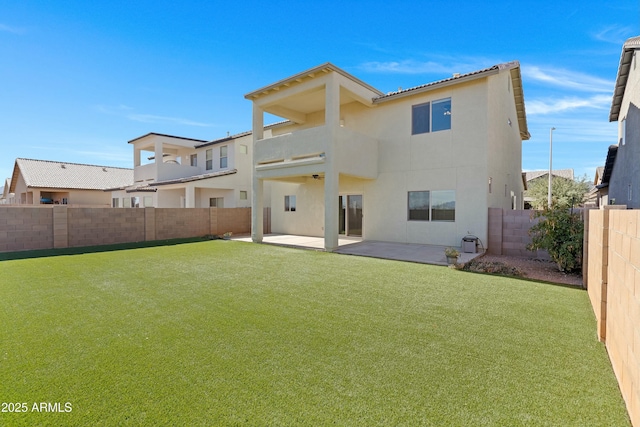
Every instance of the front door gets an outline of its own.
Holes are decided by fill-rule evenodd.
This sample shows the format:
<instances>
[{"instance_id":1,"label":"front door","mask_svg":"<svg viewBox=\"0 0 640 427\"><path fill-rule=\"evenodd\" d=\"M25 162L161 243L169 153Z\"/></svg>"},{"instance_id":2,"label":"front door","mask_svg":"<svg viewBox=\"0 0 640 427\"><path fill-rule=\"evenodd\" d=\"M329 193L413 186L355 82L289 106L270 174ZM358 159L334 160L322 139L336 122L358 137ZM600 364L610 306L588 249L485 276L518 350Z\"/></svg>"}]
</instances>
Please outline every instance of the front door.
<instances>
[{"instance_id":1,"label":"front door","mask_svg":"<svg viewBox=\"0 0 640 427\"><path fill-rule=\"evenodd\" d=\"M339 233L349 236L362 236L362 228L363 204L362 195L348 195L344 196L339 196Z\"/></svg>"}]
</instances>

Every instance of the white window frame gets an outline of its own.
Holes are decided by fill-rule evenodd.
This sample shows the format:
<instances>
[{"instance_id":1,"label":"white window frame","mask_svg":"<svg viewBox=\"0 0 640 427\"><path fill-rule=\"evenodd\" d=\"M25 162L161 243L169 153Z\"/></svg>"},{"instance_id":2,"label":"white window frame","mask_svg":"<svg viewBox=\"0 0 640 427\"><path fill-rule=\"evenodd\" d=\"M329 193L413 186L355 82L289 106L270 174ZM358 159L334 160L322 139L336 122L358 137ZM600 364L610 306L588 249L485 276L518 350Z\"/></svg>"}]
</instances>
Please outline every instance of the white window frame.
<instances>
[{"instance_id":1,"label":"white window frame","mask_svg":"<svg viewBox=\"0 0 640 427\"><path fill-rule=\"evenodd\" d=\"M285 212L296 212L297 210L296 197L295 195L285 195L284 198L284 208Z\"/></svg>"},{"instance_id":2,"label":"white window frame","mask_svg":"<svg viewBox=\"0 0 640 427\"><path fill-rule=\"evenodd\" d=\"M224 197L211 197L213 198L209 198L209 206L212 207L220 208L224 208Z\"/></svg>"},{"instance_id":3,"label":"white window frame","mask_svg":"<svg viewBox=\"0 0 640 427\"><path fill-rule=\"evenodd\" d=\"M205 153L206 159L205 165L205 169L208 171L213 170L213 150L211 149L207 149Z\"/></svg>"},{"instance_id":4,"label":"white window frame","mask_svg":"<svg viewBox=\"0 0 640 427\"><path fill-rule=\"evenodd\" d=\"M455 216L456 210L455 206L456 202L455 190L418 190L416 191L408 191L407 196L407 221L436 222L455 222ZM453 211L453 219L434 219L434 214L437 209L437 205L434 205L434 203L442 193L453 193L453 202L454 206ZM415 208L411 209L411 193L427 193L428 201L428 209L420 209L427 212L427 219L412 217L411 211L419 211Z\"/></svg>"},{"instance_id":5,"label":"white window frame","mask_svg":"<svg viewBox=\"0 0 640 427\"><path fill-rule=\"evenodd\" d=\"M448 126L441 128L434 129L434 115L438 105L447 102L449 103L449 109L444 112L451 117L451 112L452 108L451 103L452 102L450 97L448 97L414 105L412 106L411 123L411 135L419 135L447 130L451 130L451 119L449 118ZM428 106L428 127L427 131L422 128L417 129L416 114L425 114L422 111L426 110Z\"/></svg>"},{"instance_id":6,"label":"white window frame","mask_svg":"<svg viewBox=\"0 0 640 427\"><path fill-rule=\"evenodd\" d=\"M226 169L228 166L228 150L229 146L225 145L220 147L220 162L219 160L220 169Z\"/></svg>"}]
</instances>

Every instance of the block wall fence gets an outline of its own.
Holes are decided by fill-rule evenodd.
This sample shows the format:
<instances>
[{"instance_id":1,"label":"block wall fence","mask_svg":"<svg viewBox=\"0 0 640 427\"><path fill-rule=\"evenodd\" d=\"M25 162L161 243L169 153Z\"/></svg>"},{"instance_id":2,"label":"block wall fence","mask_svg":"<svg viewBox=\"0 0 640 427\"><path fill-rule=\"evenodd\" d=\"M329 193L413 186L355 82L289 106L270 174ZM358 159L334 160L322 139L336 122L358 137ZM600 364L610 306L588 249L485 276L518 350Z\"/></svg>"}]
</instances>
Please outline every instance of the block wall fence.
<instances>
[{"instance_id":1,"label":"block wall fence","mask_svg":"<svg viewBox=\"0 0 640 427\"><path fill-rule=\"evenodd\" d=\"M640 224L640 210L626 210L624 206L613 205L601 210L589 210L585 220L585 257L588 261L583 278L596 317L598 338L605 344L633 426L640 426Z\"/></svg>"},{"instance_id":2,"label":"block wall fence","mask_svg":"<svg viewBox=\"0 0 640 427\"><path fill-rule=\"evenodd\" d=\"M251 230L251 208L124 208L40 206L19 207L15 206L0 207L0 252L91 246L170 239L200 237L207 235L220 235L229 231L235 234L248 234ZM270 232L268 207L265 211L265 233Z\"/></svg>"},{"instance_id":3,"label":"block wall fence","mask_svg":"<svg viewBox=\"0 0 640 427\"><path fill-rule=\"evenodd\" d=\"M533 217L534 210L505 210L501 208L489 208L488 241L488 253L494 255L503 255L525 257L538 257L539 255L537 251L530 251L526 249L527 244L531 243L531 238L528 233L530 227L537 223L539 219ZM546 259L546 252L541 252L540 257Z\"/></svg>"}]
</instances>

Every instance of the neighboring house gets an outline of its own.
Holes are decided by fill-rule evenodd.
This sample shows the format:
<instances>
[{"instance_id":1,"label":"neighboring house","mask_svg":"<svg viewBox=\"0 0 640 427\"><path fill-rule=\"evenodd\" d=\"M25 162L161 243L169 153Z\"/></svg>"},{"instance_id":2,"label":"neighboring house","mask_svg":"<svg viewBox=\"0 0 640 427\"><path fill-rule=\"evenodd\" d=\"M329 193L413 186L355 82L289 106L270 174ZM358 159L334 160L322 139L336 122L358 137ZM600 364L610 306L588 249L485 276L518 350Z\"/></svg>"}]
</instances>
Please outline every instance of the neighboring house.
<instances>
[{"instance_id":1,"label":"neighboring house","mask_svg":"<svg viewBox=\"0 0 640 427\"><path fill-rule=\"evenodd\" d=\"M608 185L608 196L609 204L625 205L629 208L640 209L640 66L637 54L640 49L640 36L629 39L624 43L617 75L609 120L618 122L618 133L619 137L617 147L612 154L612 145L609 149L604 174L607 180L602 183ZM606 170L611 162L610 171Z\"/></svg>"},{"instance_id":2,"label":"neighboring house","mask_svg":"<svg viewBox=\"0 0 640 427\"><path fill-rule=\"evenodd\" d=\"M609 146L605 163L600 182L596 187L598 189L599 205L601 207L616 204L615 198L609 198L609 185L614 166L616 161L618 150L618 144Z\"/></svg>"},{"instance_id":3,"label":"neighboring house","mask_svg":"<svg viewBox=\"0 0 640 427\"><path fill-rule=\"evenodd\" d=\"M107 188L119 186L132 181L134 171L130 169L63 162L17 158L15 164L10 182L9 193L14 193L13 204L31 205L48 204L60 204L80 206L110 206L111 202L110 194L103 192Z\"/></svg>"},{"instance_id":4,"label":"neighboring house","mask_svg":"<svg viewBox=\"0 0 640 427\"><path fill-rule=\"evenodd\" d=\"M586 198L585 206L589 205L597 207L603 206L607 204L605 197L606 197L606 190L604 189L601 190L599 187L601 185L605 167L601 166L596 168L594 179L592 183L592 187Z\"/></svg>"},{"instance_id":5,"label":"neighboring house","mask_svg":"<svg viewBox=\"0 0 640 427\"><path fill-rule=\"evenodd\" d=\"M271 186L271 230L275 233L323 236L326 250L336 249L339 234L361 236L367 240L459 246L464 235L473 234L486 244L488 231L488 208L522 209L524 189L521 166L522 140L529 140L519 62L515 61L404 90L385 94L328 62L245 95L253 104L253 188L252 239L259 243L263 237L263 191L268 182ZM288 120L271 128L271 136L263 132L265 111Z\"/></svg>"},{"instance_id":6,"label":"neighboring house","mask_svg":"<svg viewBox=\"0 0 640 427\"><path fill-rule=\"evenodd\" d=\"M252 136L249 132L212 141L207 141L154 133L150 133L129 141L134 147L134 168L133 179L125 185L118 188L111 188L111 206L116 207L251 207Z\"/></svg>"},{"instance_id":7,"label":"neighboring house","mask_svg":"<svg viewBox=\"0 0 640 427\"><path fill-rule=\"evenodd\" d=\"M10 190L11 180L10 178L6 178L2 193L0 196L0 204L10 204L14 203L14 194L13 194L9 192Z\"/></svg>"},{"instance_id":8,"label":"neighboring house","mask_svg":"<svg viewBox=\"0 0 640 427\"><path fill-rule=\"evenodd\" d=\"M524 172L524 178L526 182L526 187L529 188L535 183L539 181L543 181L548 183L549 175L548 170L540 170L538 171L530 171ZM552 170L552 179L558 178L562 179L573 180L574 178L574 173L573 169L564 169L560 170ZM524 209L532 209L533 199L527 193L525 190L524 197Z\"/></svg>"}]
</instances>

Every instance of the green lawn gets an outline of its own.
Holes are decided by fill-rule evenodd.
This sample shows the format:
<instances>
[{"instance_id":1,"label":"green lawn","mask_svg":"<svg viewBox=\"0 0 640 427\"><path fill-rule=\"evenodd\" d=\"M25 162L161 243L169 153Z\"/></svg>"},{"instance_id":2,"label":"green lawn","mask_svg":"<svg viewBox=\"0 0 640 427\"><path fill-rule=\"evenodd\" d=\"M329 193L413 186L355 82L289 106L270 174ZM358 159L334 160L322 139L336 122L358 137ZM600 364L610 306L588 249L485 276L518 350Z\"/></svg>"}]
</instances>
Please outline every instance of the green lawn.
<instances>
[{"instance_id":1,"label":"green lawn","mask_svg":"<svg viewBox=\"0 0 640 427\"><path fill-rule=\"evenodd\" d=\"M0 413L0 425L45 425L112 426L119 425L392 426L485 426L630 426L604 346L596 340L594 318L586 292L572 288L452 270L448 268L229 241L210 241L178 245L0 262L0 401L27 404L27 413ZM33 405L42 402L70 406L71 412L34 412Z\"/></svg>"}]
</instances>

